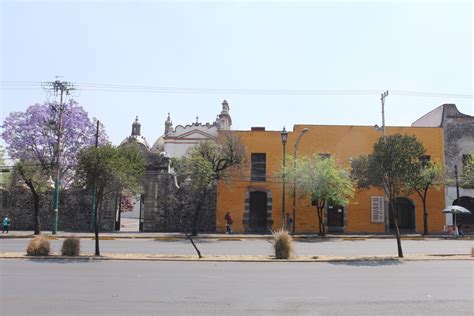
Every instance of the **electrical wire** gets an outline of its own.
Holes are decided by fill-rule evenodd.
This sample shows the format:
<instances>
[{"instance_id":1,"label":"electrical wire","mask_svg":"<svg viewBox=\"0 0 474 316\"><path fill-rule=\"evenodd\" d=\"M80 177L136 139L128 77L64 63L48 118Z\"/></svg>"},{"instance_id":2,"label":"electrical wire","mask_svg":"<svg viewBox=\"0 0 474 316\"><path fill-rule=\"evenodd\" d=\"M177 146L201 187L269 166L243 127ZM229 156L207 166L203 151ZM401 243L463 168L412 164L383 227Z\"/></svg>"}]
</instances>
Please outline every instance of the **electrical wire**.
<instances>
[{"instance_id":1,"label":"electrical wire","mask_svg":"<svg viewBox=\"0 0 474 316\"><path fill-rule=\"evenodd\" d=\"M361 96L380 95L384 90L334 90L328 89L324 90L318 89L251 89L219 88L176 87L141 85L93 83L78 82L73 84L78 91L99 92L118 92L125 93L129 92L138 93L184 94L210 94L255 95L287 95L292 96L296 95L307 96ZM391 95L410 97L432 97L463 98L472 99L474 94L464 94L437 92L416 91L402 90L389 90ZM36 90L43 90L42 82L0 82L0 89L3 90L21 91Z\"/></svg>"}]
</instances>

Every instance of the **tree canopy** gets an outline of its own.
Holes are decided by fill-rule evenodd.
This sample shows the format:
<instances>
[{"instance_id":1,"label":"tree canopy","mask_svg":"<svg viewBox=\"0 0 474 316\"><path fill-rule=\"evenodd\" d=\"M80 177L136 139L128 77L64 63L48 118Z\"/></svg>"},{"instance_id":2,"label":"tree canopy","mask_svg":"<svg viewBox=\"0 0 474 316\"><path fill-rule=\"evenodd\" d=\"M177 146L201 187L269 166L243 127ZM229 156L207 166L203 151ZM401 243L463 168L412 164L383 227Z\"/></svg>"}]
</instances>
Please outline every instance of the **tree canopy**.
<instances>
[{"instance_id":1,"label":"tree canopy","mask_svg":"<svg viewBox=\"0 0 474 316\"><path fill-rule=\"evenodd\" d=\"M96 127L93 120L89 119L87 112L75 101L71 100L63 105L61 131L57 127L59 115L57 110L58 104L54 103L35 104L28 107L25 112L12 112L5 119L2 126L3 131L1 135L7 145L6 149L11 159L28 161L40 165L43 170L51 175L56 163L56 146L59 133L61 134L60 159L62 186L66 186L71 182L74 170L77 163L77 155L82 148L93 145L95 141ZM107 137L102 125L99 134L99 144L107 143Z\"/></svg>"},{"instance_id":2,"label":"tree canopy","mask_svg":"<svg viewBox=\"0 0 474 316\"><path fill-rule=\"evenodd\" d=\"M319 222L320 234L324 236L325 232L323 217L323 209L327 204L336 205L344 205L348 204L349 200L353 195L354 191L353 183L349 175L349 172L337 165L334 158L325 158L318 155L311 156L303 156L297 159L294 165L292 156L287 158L289 162L283 172L288 183L295 184L302 197L308 196L316 207Z\"/></svg>"},{"instance_id":3,"label":"tree canopy","mask_svg":"<svg viewBox=\"0 0 474 316\"><path fill-rule=\"evenodd\" d=\"M179 183L183 183L187 178L191 183L185 188L188 192L186 196L193 200L192 216L188 216L186 220L191 221L192 232L193 236L197 234L197 224L201 213L201 209L205 204L209 196L210 189L216 180L225 179L229 168L240 166L245 158L245 149L239 138L231 133L223 133L220 137L215 140L205 141L191 148L185 157L172 159L172 166L177 175ZM183 227L189 226L185 222Z\"/></svg>"},{"instance_id":4,"label":"tree canopy","mask_svg":"<svg viewBox=\"0 0 474 316\"><path fill-rule=\"evenodd\" d=\"M461 176L461 186L465 188L474 188L474 153L472 153L465 158L463 172Z\"/></svg>"},{"instance_id":5,"label":"tree canopy","mask_svg":"<svg viewBox=\"0 0 474 316\"><path fill-rule=\"evenodd\" d=\"M428 225L428 215L427 202L428 190L432 187L437 188L444 183L444 173L443 168L440 162L436 161L420 161L417 172L414 175L410 180L410 184L409 184L418 195L423 203L424 233L426 236L429 232Z\"/></svg>"},{"instance_id":6,"label":"tree canopy","mask_svg":"<svg viewBox=\"0 0 474 316\"><path fill-rule=\"evenodd\" d=\"M97 213L95 226L96 244L96 255L100 255L98 238L100 222L101 218L109 203L120 193L125 189L133 195L141 191L141 177L145 169L145 162L140 152L137 148L130 146L117 148L111 145L104 145L97 148L93 147L86 148L81 151L78 158L77 177L80 182L90 188L94 188L96 199L95 209Z\"/></svg>"},{"instance_id":7,"label":"tree canopy","mask_svg":"<svg viewBox=\"0 0 474 316\"><path fill-rule=\"evenodd\" d=\"M395 134L378 140L373 147L372 153L367 156L363 155L357 158L352 161L352 176L357 182L359 188L365 188L374 187L382 189L388 198L393 211L392 218L395 228L399 257L403 257L397 217L396 203L395 202L397 197L403 194L408 194L414 191L413 184L418 176L420 169L420 157L424 155L426 150L421 142L414 136Z\"/></svg>"}]
</instances>

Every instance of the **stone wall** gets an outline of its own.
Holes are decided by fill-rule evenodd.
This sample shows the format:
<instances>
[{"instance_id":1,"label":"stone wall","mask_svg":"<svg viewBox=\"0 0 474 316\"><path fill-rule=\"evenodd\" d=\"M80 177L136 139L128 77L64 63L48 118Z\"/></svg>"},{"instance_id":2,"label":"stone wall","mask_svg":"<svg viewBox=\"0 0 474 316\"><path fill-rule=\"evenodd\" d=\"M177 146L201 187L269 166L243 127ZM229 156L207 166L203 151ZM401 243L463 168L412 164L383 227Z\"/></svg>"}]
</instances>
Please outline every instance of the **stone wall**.
<instances>
[{"instance_id":1,"label":"stone wall","mask_svg":"<svg viewBox=\"0 0 474 316\"><path fill-rule=\"evenodd\" d=\"M177 222L175 217L171 216L172 211L169 207L170 203L169 199L173 198L176 191L175 181L173 176L164 169L158 170L148 170L144 176L143 215L143 226L142 230L145 232L177 232L182 230ZM216 228L216 189L215 186L207 197L205 204L199 217L197 226L199 232L215 232Z\"/></svg>"},{"instance_id":2,"label":"stone wall","mask_svg":"<svg viewBox=\"0 0 474 316\"><path fill-rule=\"evenodd\" d=\"M445 160L447 172L450 176L454 176L454 166L457 165L459 173L462 173L463 159L462 161L463 155L473 153L474 151L474 117L460 113L457 109L455 105L448 104L444 106L444 113L442 126L444 130L445 152Z\"/></svg>"},{"instance_id":3,"label":"stone wall","mask_svg":"<svg viewBox=\"0 0 474 316\"><path fill-rule=\"evenodd\" d=\"M62 191L60 194L59 204L58 231L70 231L85 232L90 230L92 206L91 205L91 195L86 191ZM7 212L11 219L11 230L34 230L34 211L32 195L28 189L19 189L12 192L4 190L0 190L0 204L1 208L0 213L3 217ZM39 208L41 228L42 231L51 231L52 227L53 213L53 190L40 194ZM114 222L113 207L112 205L103 216L101 226L101 231L112 231Z\"/></svg>"}]
</instances>

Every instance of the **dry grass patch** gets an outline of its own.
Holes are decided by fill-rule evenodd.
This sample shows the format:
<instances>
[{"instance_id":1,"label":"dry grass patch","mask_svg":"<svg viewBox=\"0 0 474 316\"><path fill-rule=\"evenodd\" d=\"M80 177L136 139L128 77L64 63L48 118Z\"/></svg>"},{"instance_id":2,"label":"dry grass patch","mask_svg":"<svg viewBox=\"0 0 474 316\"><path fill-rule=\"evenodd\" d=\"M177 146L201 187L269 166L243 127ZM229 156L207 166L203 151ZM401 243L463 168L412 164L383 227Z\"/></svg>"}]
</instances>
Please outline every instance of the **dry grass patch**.
<instances>
[{"instance_id":1,"label":"dry grass patch","mask_svg":"<svg viewBox=\"0 0 474 316\"><path fill-rule=\"evenodd\" d=\"M72 237L67 237L64 241L62 247L61 252L63 256L79 256L80 254L80 239L74 236L70 236Z\"/></svg>"},{"instance_id":2,"label":"dry grass patch","mask_svg":"<svg viewBox=\"0 0 474 316\"><path fill-rule=\"evenodd\" d=\"M41 235L34 237L29 243L26 251L28 256L48 256L50 253L50 243L48 239L44 236Z\"/></svg>"},{"instance_id":3,"label":"dry grass patch","mask_svg":"<svg viewBox=\"0 0 474 316\"><path fill-rule=\"evenodd\" d=\"M276 259L289 259L293 253L293 239L287 231L283 229L273 232L275 255Z\"/></svg>"}]
</instances>

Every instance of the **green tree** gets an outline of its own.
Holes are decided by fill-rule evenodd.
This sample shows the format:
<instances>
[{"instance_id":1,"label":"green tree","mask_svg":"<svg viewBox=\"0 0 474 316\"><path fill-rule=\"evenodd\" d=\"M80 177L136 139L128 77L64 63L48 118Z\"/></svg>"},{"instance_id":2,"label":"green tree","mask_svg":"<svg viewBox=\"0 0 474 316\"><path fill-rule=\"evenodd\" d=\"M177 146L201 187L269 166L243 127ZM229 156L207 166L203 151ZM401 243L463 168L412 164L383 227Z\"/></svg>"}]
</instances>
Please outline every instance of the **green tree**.
<instances>
[{"instance_id":1,"label":"green tree","mask_svg":"<svg viewBox=\"0 0 474 316\"><path fill-rule=\"evenodd\" d=\"M9 185L10 181L10 171L8 167L6 166L5 155L5 151L4 147L0 145L0 187L6 188Z\"/></svg>"},{"instance_id":2,"label":"green tree","mask_svg":"<svg viewBox=\"0 0 474 316\"><path fill-rule=\"evenodd\" d=\"M444 183L444 172L442 166L439 162L435 162L427 161L429 162L419 164L419 167L414 177L411 178L411 185L416 193L418 194L422 201L423 205L423 231L424 235L428 235L429 231L428 226L428 221L427 198L429 189L433 187L437 188Z\"/></svg>"},{"instance_id":3,"label":"green tree","mask_svg":"<svg viewBox=\"0 0 474 316\"><path fill-rule=\"evenodd\" d=\"M173 159L172 166L177 175L179 183L183 183L186 179L190 180L189 196L192 197L194 207L189 218L192 224L191 230L193 236L197 236L197 228L202 209L209 197L210 190L217 180L222 179L226 179L229 168L234 167L239 167L243 162L245 158L245 150L239 138L231 133L226 133L216 140L202 142L191 149L186 157Z\"/></svg>"},{"instance_id":4,"label":"green tree","mask_svg":"<svg viewBox=\"0 0 474 316\"><path fill-rule=\"evenodd\" d=\"M357 158L352 161L352 176L357 182L359 188L365 188L374 187L382 189L385 193L389 201L392 211L392 221L395 227L398 252L398 257L403 257L403 254L399 229L398 224L398 215L396 199L399 195L412 193L413 189L412 183L414 183L420 167L419 162L419 158L425 154L425 149L422 143L414 136L395 134L380 139L374 144L372 153L367 156L363 155Z\"/></svg>"},{"instance_id":5,"label":"green tree","mask_svg":"<svg viewBox=\"0 0 474 316\"><path fill-rule=\"evenodd\" d=\"M465 160L464 165L463 172L461 176L461 186L464 188L474 188L474 153L470 153Z\"/></svg>"},{"instance_id":6,"label":"green tree","mask_svg":"<svg viewBox=\"0 0 474 316\"><path fill-rule=\"evenodd\" d=\"M130 146L117 148L111 145L96 147L91 147L81 150L78 158L77 177L80 182L90 188L95 187L96 201L95 208L96 212L95 235L95 255L100 257L99 242L99 230L101 219L110 202L114 200L117 195L125 189L133 194L138 194L141 190L141 185L140 180L145 168L145 161L137 148Z\"/></svg>"},{"instance_id":7,"label":"green tree","mask_svg":"<svg viewBox=\"0 0 474 316\"><path fill-rule=\"evenodd\" d=\"M283 171L283 173L290 183L295 183L297 187L298 191L302 193L301 197L309 196L314 206L316 206L319 225L319 234L323 237L326 233L326 229L324 224L323 211L326 205L330 204L337 205L344 205L348 204L349 200L353 195L354 191L354 186L348 172L344 169L337 165L333 158L323 158L318 155L314 155L309 157L303 156L297 159L296 168L293 167L292 157L287 158L290 162Z\"/></svg>"},{"instance_id":8,"label":"green tree","mask_svg":"<svg viewBox=\"0 0 474 316\"><path fill-rule=\"evenodd\" d=\"M39 210L39 203L40 201L39 194L48 190L47 185L49 176L47 171L46 171L39 165L31 161L19 160L13 167L10 179L10 190L14 189L19 183L24 182L32 194L34 212L33 216L34 226L34 235L41 235L41 226Z\"/></svg>"}]
</instances>

